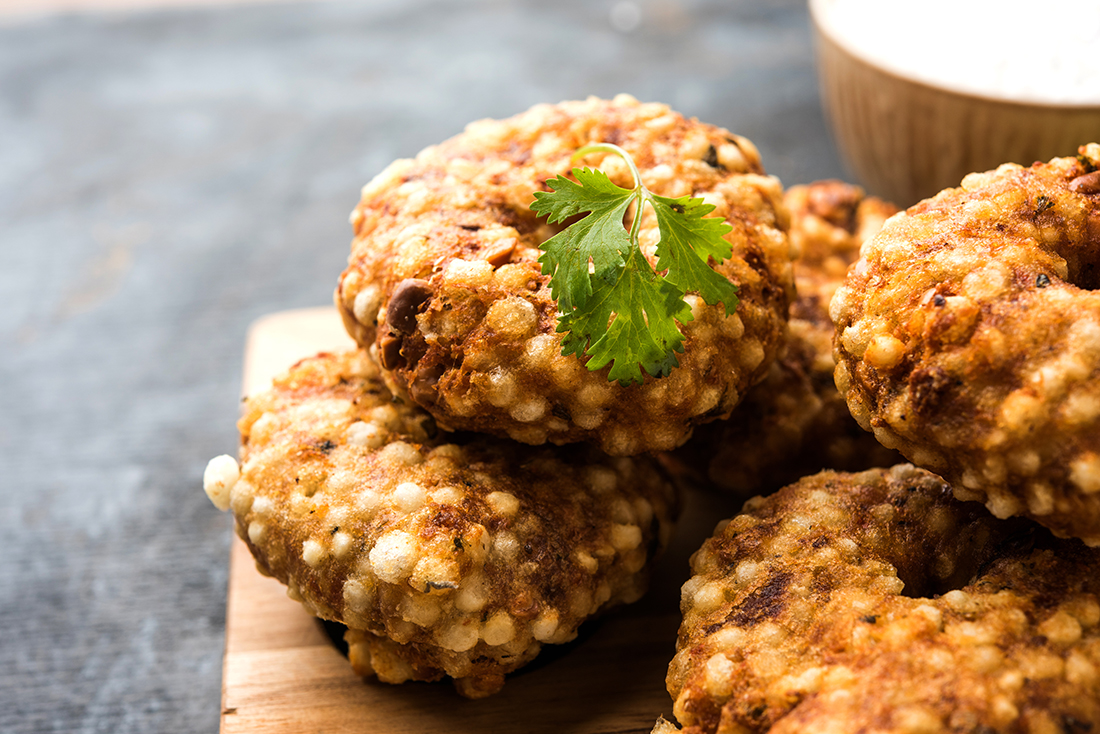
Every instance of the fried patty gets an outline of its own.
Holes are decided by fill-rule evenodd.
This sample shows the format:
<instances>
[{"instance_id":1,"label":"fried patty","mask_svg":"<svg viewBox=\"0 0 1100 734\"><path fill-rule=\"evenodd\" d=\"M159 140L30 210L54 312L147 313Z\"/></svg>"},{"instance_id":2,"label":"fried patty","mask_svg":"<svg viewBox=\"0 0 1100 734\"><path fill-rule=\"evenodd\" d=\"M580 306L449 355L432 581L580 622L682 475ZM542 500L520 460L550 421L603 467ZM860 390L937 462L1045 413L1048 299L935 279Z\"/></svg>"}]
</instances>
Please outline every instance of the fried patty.
<instances>
[{"instance_id":1,"label":"fried patty","mask_svg":"<svg viewBox=\"0 0 1100 734\"><path fill-rule=\"evenodd\" d=\"M611 102L597 99L538 106L511 119L474 122L463 133L408 160L396 161L366 186L351 219L356 239L334 298L351 335L381 363L392 391L429 410L442 428L494 434L530 444L590 441L615 456L673 448L685 442L694 426L729 414L750 386L764 376L785 335L787 309L793 293L791 255L779 181L764 174L756 149L747 139L682 116L659 104L641 104L624 94ZM582 164L603 169L617 185L633 187L630 172L620 157L598 153L574 164L570 158L579 148L595 142L611 142L629 151L647 187L660 196L702 196L731 227L732 257L713 268L738 286L740 302L734 315L689 294L693 320L683 326L684 350L670 376L626 387L607 382L608 367L589 373L582 358L561 355L562 335L556 332L558 310L539 262L539 245L562 228L537 218L530 208L534 192L548 190L546 181ZM639 239L652 264L659 230L650 210L644 210Z\"/></svg>"},{"instance_id":2,"label":"fried patty","mask_svg":"<svg viewBox=\"0 0 1100 734\"><path fill-rule=\"evenodd\" d=\"M1075 158L1060 158L1025 168L1012 164L964 178L961 188L949 189L891 219L863 249L862 256L832 300L831 315L837 327L837 383L857 421L882 443L951 482L959 498L981 500L996 516L1026 515L1061 535L1100 545L1100 170L1100 145L1090 144Z\"/></svg>"},{"instance_id":3,"label":"fried patty","mask_svg":"<svg viewBox=\"0 0 1100 734\"><path fill-rule=\"evenodd\" d=\"M897 212L896 206L867 195L859 187L832 179L790 188L783 199L790 212L790 239L799 257L793 264L798 296L790 308L789 339L763 381L751 389L729 418L698 427L693 437L667 461L674 472L707 482L745 498L773 491L801 477L826 468L849 471L896 464L904 459L895 451L883 447L853 419L833 380L835 364L832 352L834 330L827 308L835 290L843 283L848 266L858 258L860 246L880 229L886 219Z\"/></svg>"},{"instance_id":4,"label":"fried patty","mask_svg":"<svg viewBox=\"0 0 1100 734\"><path fill-rule=\"evenodd\" d=\"M610 458L589 447L531 447L493 438L439 433L428 413L395 398L385 386L374 363L361 351L305 359L275 381L271 390L248 399L239 426L241 434L240 468L230 456L212 460L205 479L206 490L218 507L232 509L239 533L254 554L259 570L287 584L289 594L314 615L349 626L350 658L357 671L390 683L451 677L462 695L480 697L500 690L505 675L533 659L543 644L570 641L583 621L614 605L635 601L644 591L651 562L669 537L677 503L672 487L650 459Z\"/></svg>"},{"instance_id":5,"label":"fried patty","mask_svg":"<svg viewBox=\"0 0 1100 734\"><path fill-rule=\"evenodd\" d=\"M750 499L740 515L723 524L692 558L693 577L682 587L683 622L667 682L683 732L838 732L1088 732L1100 727L1100 551L1075 540L1056 539L1049 531L1026 519L997 520L976 503L959 502L941 478L907 464L855 474L824 472L787 487L768 498Z\"/></svg>"}]
</instances>

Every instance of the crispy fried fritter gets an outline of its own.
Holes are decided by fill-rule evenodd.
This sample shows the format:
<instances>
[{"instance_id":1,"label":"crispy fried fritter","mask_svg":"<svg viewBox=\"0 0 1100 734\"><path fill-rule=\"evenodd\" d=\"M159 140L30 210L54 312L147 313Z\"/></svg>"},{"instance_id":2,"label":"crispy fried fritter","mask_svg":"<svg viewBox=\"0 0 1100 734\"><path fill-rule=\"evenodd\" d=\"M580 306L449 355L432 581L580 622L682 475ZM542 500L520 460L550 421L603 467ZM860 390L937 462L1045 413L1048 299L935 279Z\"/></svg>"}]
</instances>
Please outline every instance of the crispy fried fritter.
<instances>
[{"instance_id":1,"label":"crispy fried fritter","mask_svg":"<svg viewBox=\"0 0 1100 734\"><path fill-rule=\"evenodd\" d=\"M661 104L644 104L624 95L611 102L596 99L539 106L508 120L474 122L463 134L421 152L414 160L398 160L366 186L351 219L356 232L349 263L334 297L351 335L384 366L390 387L430 411L444 428L502 435L530 444L591 441L615 456L676 447L686 440L693 426L726 415L768 368L784 336L787 308L793 292L790 249L779 181L764 174L757 151L750 141L721 129L684 118ZM590 373L576 356L562 356L556 305L540 266L538 245L561 229L538 218L528 207L548 179L570 172L575 150L599 141L615 143L630 152L646 185L659 196L702 196L732 227L733 256L714 269L738 285L740 302L733 316L690 295L694 320L682 326L686 339L679 366L667 377L628 387L607 382L609 367ZM629 170L619 157L600 153L575 164L600 167L619 185L632 186ZM651 252L659 237L655 218L645 209L639 241Z\"/></svg>"},{"instance_id":2,"label":"crispy fried fritter","mask_svg":"<svg viewBox=\"0 0 1100 734\"><path fill-rule=\"evenodd\" d=\"M934 475L907 464L858 474L821 473L784 488L768 499L754 498L692 557L693 577L682 587L683 622L667 681L684 732L820 732L824 733L1089 731L1100 727L1100 551L1075 540L1060 540L1027 519L997 520L976 504L954 500L950 487Z\"/></svg>"},{"instance_id":3,"label":"crispy fried fritter","mask_svg":"<svg viewBox=\"0 0 1100 734\"><path fill-rule=\"evenodd\" d=\"M242 440L240 471L228 456L212 461L204 483L216 505L233 508L239 535L247 542L261 571L287 584L288 594L317 616L349 626L350 659L357 671L391 683L452 677L461 694L477 698L499 690L507 673L530 661L544 644L573 640L582 621L611 606L636 600L644 590L650 561L669 536L676 502L670 485L649 459L611 459L588 447L536 448L491 438L436 433L432 419L418 408L394 400L365 352L357 352L306 359L276 380L271 390L248 399L240 425Z\"/></svg>"},{"instance_id":4,"label":"crispy fried fritter","mask_svg":"<svg viewBox=\"0 0 1100 734\"><path fill-rule=\"evenodd\" d=\"M863 249L862 257L832 301L831 314L837 326L837 383L854 417L882 443L953 483L958 498L982 500L996 516L1027 515L1062 536L1083 538L1088 544L1100 544L1100 176L1100 145L1090 144L1078 158L1061 158L1024 168L1009 163L991 172L967 176L958 189L949 189L895 217Z\"/></svg>"},{"instance_id":5,"label":"crispy fried fritter","mask_svg":"<svg viewBox=\"0 0 1100 734\"><path fill-rule=\"evenodd\" d=\"M828 304L836 288L843 283L848 266L858 258L861 243L875 234L898 208L880 199L866 196L861 188L832 179L790 188L783 198L790 212L790 240L800 255L794 266L798 296L791 308L788 341L763 381L751 389L729 418L699 427L692 438L670 458L673 471L702 479L745 498L774 490L801 477L826 468L849 471L896 464L904 459L895 451L883 447L851 418L846 403L835 387L832 347L834 329L828 315Z\"/></svg>"}]
</instances>

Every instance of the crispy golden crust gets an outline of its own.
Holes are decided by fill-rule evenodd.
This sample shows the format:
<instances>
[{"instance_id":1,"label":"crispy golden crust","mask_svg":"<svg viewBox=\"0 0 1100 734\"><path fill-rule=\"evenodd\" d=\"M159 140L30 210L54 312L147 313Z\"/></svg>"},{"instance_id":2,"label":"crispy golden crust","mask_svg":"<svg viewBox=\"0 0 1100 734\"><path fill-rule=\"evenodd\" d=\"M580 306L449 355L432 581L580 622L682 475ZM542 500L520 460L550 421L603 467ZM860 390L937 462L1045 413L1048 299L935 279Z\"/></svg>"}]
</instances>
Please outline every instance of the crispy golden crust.
<instances>
[{"instance_id":1,"label":"crispy golden crust","mask_svg":"<svg viewBox=\"0 0 1100 734\"><path fill-rule=\"evenodd\" d=\"M790 188L783 197L791 215L790 241L800 255L794 266L798 295L790 310L789 339L763 381L751 389L729 418L699 427L692 438L670 458L669 465L675 472L701 479L746 498L771 491L823 468L850 471L895 464L903 459L896 451L884 448L853 420L832 379L835 365L832 353L833 327L826 310L836 288L843 283L848 266L858 258L861 243L875 234L897 208L848 183L830 180Z\"/></svg>"},{"instance_id":2,"label":"crispy golden crust","mask_svg":"<svg viewBox=\"0 0 1100 734\"><path fill-rule=\"evenodd\" d=\"M669 535L676 502L669 485L648 459L610 459L589 448L534 448L489 438L436 434L431 418L419 409L394 400L364 352L305 359L276 381L270 391L250 398L239 425L242 437L240 476L228 494L240 536L249 544L260 569L287 584L289 594L317 616L347 624L354 667L390 683L453 677L462 694L476 698L499 690L506 674L529 661L543 644L572 640L581 621L612 605L636 600L644 590L650 561Z\"/></svg>"},{"instance_id":3,"label":"crispy golden crust","mask_svg":"<svg viewBox=\"0 0 1100 734\"><path fill-rule=\"evenodd\" d=\"M767 499L754 498L692 557L693 576L682 589L683 624L667 680L677 718L690 734L709 732L982 732L1091 731L1100 726L1100 552L1074 540L1060 540L1027 519L996 520L975 504L956 501L940 478L907 464L853 475L824 472L787 487Z\"/></svg>"},{"instance_id":4,"label":"crispy golden crust","mask_svg":"<svg viewBox=\"0 0 1100 734\"><path fill-rule=\"evenodd\" d=\"M442 427L507 436L528 444L592 441L615 456L676 447L686 440L693 426L728 414L747 388L765 373L784 336L787 307L793 291L785 217L778 180L764 175L752 143L724 130L687 119L659 104L640 104L625 95L611 102L594 99L539 106L508 120L475 122L461 135L394 164L367 185L352 218L356 236L335 299L351 335L385 366L391 387L433 413ZM703 196L735 230L728 236L734 255L716 269L739 286L740 304L732 317L690 295L694 320L684 326L685 350L671 376L624 388L607 382L608 369L589 373L578 358L561 356L556 307L538 261L538 245L557 231L530 211L534 191L547 190L545 180L572 170L571 156L580 146L601 141L617 143L632 155L648 188L663 196ZM600 154L585 158L583 165L602 167L617 184L630 185L630 173L619 157ZM659 237L649 209L642 220L641 243L651 249Z\"/></svg>"},{"instance_id":5,"label":"crispy golden crust","mask_svg":"<svg viewBox=\"0 0 1100 734\"><path fill-rule=\"evenodd\" d=\"M1027 515L1060 535L1082 538L1090 544L1100 544L1100 290L1100 171L1100 146L1091 143L1078 158L1062 158L1024 168L1009 163L992 172L969 175L958 189L949 189L895 217L863 249L862 257L832 301L831 314L837 326L837 383L856 419L885 445L952 482L958 498L982 500L996 516Z\"/></svg>"}]
</instances>

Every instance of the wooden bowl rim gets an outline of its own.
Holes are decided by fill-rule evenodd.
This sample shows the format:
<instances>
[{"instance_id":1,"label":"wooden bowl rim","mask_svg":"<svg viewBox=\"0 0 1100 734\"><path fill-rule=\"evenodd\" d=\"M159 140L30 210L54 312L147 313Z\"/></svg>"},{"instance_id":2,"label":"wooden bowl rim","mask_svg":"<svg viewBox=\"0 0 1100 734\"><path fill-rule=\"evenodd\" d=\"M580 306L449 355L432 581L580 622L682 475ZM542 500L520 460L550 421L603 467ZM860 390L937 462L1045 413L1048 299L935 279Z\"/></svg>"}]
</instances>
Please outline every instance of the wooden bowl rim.
<instances>
[{"instance_id":1,"label":"wooden bowl rim","mask_svg":"<svg viewBox=\"0 0 1100 734\"><path fill-rule=\"evenodd\" d=\"M1024 110L1062 111L1100 114L1100 101L1093 103L1055 102L1023 99L986 94L935 83L912 76L897 68L883 65L851 47L838 38L829 28L829 24L822 20L821 6L830 0L809 0L810 15L815 29L821 38L826 40L856 61L886 76L935 92L963 99L1017 108Z\"/></svg>"}]
</instances>

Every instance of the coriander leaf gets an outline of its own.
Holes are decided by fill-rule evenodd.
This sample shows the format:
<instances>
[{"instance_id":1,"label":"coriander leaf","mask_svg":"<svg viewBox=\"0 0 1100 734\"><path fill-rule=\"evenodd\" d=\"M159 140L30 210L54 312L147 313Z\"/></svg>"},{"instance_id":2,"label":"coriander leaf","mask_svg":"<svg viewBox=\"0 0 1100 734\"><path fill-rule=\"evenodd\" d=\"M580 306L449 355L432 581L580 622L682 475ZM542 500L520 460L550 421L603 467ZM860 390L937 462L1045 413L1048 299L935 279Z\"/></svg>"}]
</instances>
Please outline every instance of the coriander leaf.
<instances>
[{"instance_id":1,"label":"coriander leaf","mask_svg":"<svg viewBox=\"0 0 1100 734\"><path fill-rule=\"evenodd\" d=\"M719 262L731 256L732 248L723 238L732 228L719 219L705 217L715 208L697 198L683 197L676 199L657 197L645 188L630 155L616 145L604 143L583 147L574 154L574 159L598 150L622 156L633 176L634 190L618 187L600 170L573 168L574 181L560 176L546 182L551 191L537 191L531 209L555 223L583 213L587 215L541 244L542 273L550 276L551 295L557 300L559 313L557 332L562 333L562 355L588 356L587 369L598 370L612 362L607 379L626 385L645 380L642 370L654 377L664 376L679 364L675 353L683 351L684 336L677 325L692 320L691 309L683 299L687 291L697 291L708 304L724 303L727 315L737 306L736 287L709 267L709 259ZM657 273L651 266L638 241L643 208L647 203L653 208L661 237L656 249ZM629 233L623 222L632 205L636 205Z\"/></svg>"},{"instance_id":2,"label":"coriander leaf","mask_svg":"<svg viewBox=\"0 0 1100 734\"><path fill-rule=\"evenodd\" d=\"M622 266L624 257L632 248L630 237L622 224L629 204L637 197L636 193L613 184L604 173L590 169L573 169L579 184L561 176L546 182L553 192L536 192L532 209L540 214L547 214L549 223L558 222L583 211L590 214L541 244L544 254L539 258L543 274L551 276L551 293L562 313L568 313L586 303L592 292L592 280L589 273L589 261L593 264L596 276Z\"/></svg>"},{"instance_id":3,"label":"coriander leaf","mask_svg":"<svg viewBox=\"0 0 1100 734\"><path fill-rule=\"evenodd\" d=\"M650 201L658 222L660 238L656 251L659 271L667 271L665 278L685 292L697 291L709 305L723 302L727 316L733 313L738 302L737 287L707 264L709 256L719 263L732 255L732 246L723 237L733 229L721 219L704 217L715 209L700 198L683 197L672 199L653 195Z\"/></svg>"},{"instance_id":4,"label":"coriander leaf","mask_svg":"<svg viewBox=\"0 0 1100 734\"><path fill-rule=\"evenodd\" d=\"M676 325L676 320L691 321L690 307L682 300L683 293L673 285L655 274L639 249L631 251L627 261L595 292L584 313L577 311L563 316L559 323L558 331L570 331L563 341L563 354L580 353L587 345L588 369L595 370L614 362L607 379L626 385L644 380L639 365L652 376L666 376L678 363L675 353L683 351L683 336Z\"/></svg>"}]
</instances>

